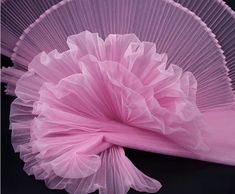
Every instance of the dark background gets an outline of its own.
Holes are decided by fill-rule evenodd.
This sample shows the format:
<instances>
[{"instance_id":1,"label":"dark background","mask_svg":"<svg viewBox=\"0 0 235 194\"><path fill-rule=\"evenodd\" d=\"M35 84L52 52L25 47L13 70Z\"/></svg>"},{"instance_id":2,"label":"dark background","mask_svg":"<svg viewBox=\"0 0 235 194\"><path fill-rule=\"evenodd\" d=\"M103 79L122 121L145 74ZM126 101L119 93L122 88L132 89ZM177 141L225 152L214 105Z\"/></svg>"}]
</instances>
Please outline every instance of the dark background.
<instances>
[{"instance_id":1,"label":"dark background","mask_svg":"<svg viewBox=\"0 0 235 194\"><path fill-rule=\"evenodd\" d=\"M157 194L235 194L235 167L188 159L144 152L125 148L126 154L136 167L147 175L160 181L163 186ZM1 96L2 100L1 107L1 171L2 194L65 194L65 191L57 190L51 190L46 187L43 181L35 180L33 176L28 176L23 170L23 163L19 158L19 154L14 153L11 143L11 136L9 128L9 117L10 105L14 98L14 97L4 95L4 84L1 84ZM2 55L2 66L11 66L11 61ZM235 11L235 0L225 1ZM128 194L140 193L133 190L129 190Z\"/></svg>"}]
</instances>

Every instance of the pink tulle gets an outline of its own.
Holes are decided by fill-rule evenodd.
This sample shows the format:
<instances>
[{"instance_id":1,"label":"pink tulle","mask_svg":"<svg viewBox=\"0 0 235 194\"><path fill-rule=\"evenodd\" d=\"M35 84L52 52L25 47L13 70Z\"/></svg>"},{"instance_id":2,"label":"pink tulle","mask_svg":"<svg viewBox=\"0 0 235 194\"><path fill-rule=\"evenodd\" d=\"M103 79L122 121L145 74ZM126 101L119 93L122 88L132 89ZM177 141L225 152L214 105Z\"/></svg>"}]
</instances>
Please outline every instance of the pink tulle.
<instances>
[{"instance_id":1,"label":"pink tulle","mask_svg":"<svg viewBox=\"0 0 235 194\"><path fill-rule=\"evenodd\" d=\"M124 146L158 152L163 148L172 147L186 153L192 153L192 158L195 152L207 153L209 149L202 137L206 126L204 119L196 104L196 98L197 82L191 72L183 72L181 68L175 65L171 65L166 69L167 56L163 54L157 54L153 43L141 42L134 34L122 35L109 35L104 41L98 35L86 31L77 35L69 36L68 41L69 50L62 53L53 51L48 54L42 53L35 57L29 65L28 70L17 82L15 92L18 98L13 102L11 112L12 142L16 151L20 152L22 158L25 162L25 169L28 174L34 174L37 179L44 179L50 188L65 189L71 193L88 193L98 189L102 193L126 193L131 187L139 191L154 192L158 191L161 186L159 182L148 177L135 168L131 162L127 159L122 148ZM165 142L166 146L164 146L161 142Z\"/></svg>"},{"instance_id":2,"label":"pink tulle","mask_svg":"<svg viewBox=\"0 0 235 194\"><path fill-rule=\"evenodd\" d=\"M40 0L40 3L32 0L17 1L11 0L4 0L0 2L2 7L1 38L1 53L12 60L14 66L2 69L1 81L7 83L6 93L17 97L11 106L10 125L12 132L12 145L25 163L24 169L29 175L33 175L38 179L43 180L50 189L64 189L71 194L90 193L98 189L100 194L125 194L131 188L141 192L156 193L161 187L160 183L139 171L125 155L123 147L231 165L235 165L235 99L234 95L235 81L234 54L235 36L235 12L221 0L109 0Z\"/></svg>"}]
</instances>

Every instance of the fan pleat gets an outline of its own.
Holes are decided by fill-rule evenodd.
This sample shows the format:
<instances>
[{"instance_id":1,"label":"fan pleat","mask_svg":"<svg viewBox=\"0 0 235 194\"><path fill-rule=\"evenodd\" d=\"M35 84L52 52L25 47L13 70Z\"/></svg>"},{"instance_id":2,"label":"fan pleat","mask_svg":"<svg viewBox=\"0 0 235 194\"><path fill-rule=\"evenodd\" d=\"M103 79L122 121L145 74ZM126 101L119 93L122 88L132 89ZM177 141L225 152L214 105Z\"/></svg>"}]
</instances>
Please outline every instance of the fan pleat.
<instances>
[{"instance_id":1,"label":"fan pleat","mask_svg":"<svg viewBox=\"0 0 235 194\"><path fill-rule=\"evenodd\" d=\"M61 1L62 0L40 0L39 4L37 0L29 0L17 1L11 0L1 1L1 18L2 16L1 25L2 30L1 28L2 33L1 40L2 50L2 54L3 54L10 57L13 51L13 49L20 36L21 36L24 30L32 23L42 14L53 5Z\"/></svg>"},{"instance_id":2,"label":"fan pleat","mask_svg":"<svg viewBox=\"0 0 235 194\"><path fill-rule=\"evenodd\" d=\"M235 65L235 59L233 56L235 52L235 12L230 8L221 0L199 0L195 1L193 0L174 0L177 2L192 11L202 19L212 31L216 36L221 46L223 51L226 58L226 64L229 69L229 76L231 79L232 87L234 91L235 88L235 78L233 66Z\"/></svg>"},{"instance_id":3,"label":"fan pleat","mask_svg":"<svg viewBox=\"0 0 235 194\"><path fill-rule=\"evenodd\" d=\"M173 63L194 74L198 81L197 105L203 110L218 107L235 102L231 87L235 79L233 66L235 61L233 56L234 48L235 29L233 12L222 1L208 0L206 1L202 0L196 1L176 0L179 4L171 0L127 0L64 0L58 3L58 0L49 1L42 1L37 9L33 1L18 1L15 4L10 0L3 3L3 32L4 36L9 35L15 38L2 43L4 47L3 52L8 55L11 53L11 49L15 42L17 42L11 57L15 64L15 68L26 70L29 62L39 53L43 51L49 52L54 49L60 51L64 51L68 49L66 42L67 36L86 30L93 32L98 32L101 37L104 38L111 33L119 34L134 33L139 37L141 41L148 41L156 43L157 52L162 53L166 53L169 57L169 64ZM226 62L229 69L230 82L226 66ZM20 35L20 40L16 40ZM221 48L216 38L222 46ZM40 15L39 19L35 19ZM198 17L196 15L200 16L202 20ZM212 32L208 27L212 28Z\"/></svg>"}]
</instances>

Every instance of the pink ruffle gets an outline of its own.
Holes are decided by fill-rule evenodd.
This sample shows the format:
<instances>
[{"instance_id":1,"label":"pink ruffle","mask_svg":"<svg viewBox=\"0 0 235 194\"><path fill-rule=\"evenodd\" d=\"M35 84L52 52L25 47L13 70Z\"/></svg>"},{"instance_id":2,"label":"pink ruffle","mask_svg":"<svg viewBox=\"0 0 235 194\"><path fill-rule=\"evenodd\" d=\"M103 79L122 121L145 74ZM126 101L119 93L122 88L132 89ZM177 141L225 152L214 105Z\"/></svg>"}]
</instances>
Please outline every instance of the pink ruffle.
<instances>
[{"instance_id":1,"label":"pink ruffle","mask_svg":"<svg viewBox=\"0 0 235 194\"><path fill-rule=\"evenodd\" d=\"M89 193L98 189L102 193L126 193L131 187L139 191L152 192L158 191L161 186L159 182L148 177L135 168L131 162L127 159L121 146L152 151L156 151L161 142L165 142L167 146L177 147L186 152L203 152L208 151L208 146L202 141L202 135L205 131L205 122L196 104L197 82L191 72L182 72L181 68L175 65L171 65L166 69L167 56L156 53L154 44L147 42L140 42L134 34L122 35L109 35L104 41L96 34L86 31L77 35L69 36L68 41L69 50L63 53L53 51L48 54L42 53L35 57L29 65L29 69L17 82L15 92L18 98L13 102L11 112L12 142L16 151L20 152L22 158L25 162L25 169L28 174L33 174L39 179L44 179L50 188L65 189L71 193Z\"/></svg>"}]
</instances>

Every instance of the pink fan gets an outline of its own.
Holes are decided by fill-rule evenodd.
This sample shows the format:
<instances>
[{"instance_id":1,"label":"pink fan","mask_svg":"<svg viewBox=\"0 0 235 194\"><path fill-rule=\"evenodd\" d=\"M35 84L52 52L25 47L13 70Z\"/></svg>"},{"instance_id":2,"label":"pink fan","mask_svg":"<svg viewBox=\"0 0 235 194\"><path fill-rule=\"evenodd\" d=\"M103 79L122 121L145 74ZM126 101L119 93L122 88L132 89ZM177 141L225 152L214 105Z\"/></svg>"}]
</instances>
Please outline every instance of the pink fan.
<instances>
[{"instance_id":1,"label":"pink fan","mask_svg":"<svg viewBox=\"0 0 235 194\"><path fill-rule=\"evenodd\" d=\"M2 5L2 50L4 55L11 57L15 66L2 69L2 81L7 83L7 93L17 97L12 104L10 117L12 133L12 144L25 163L24 169L27 173L45 181L48 187L54 189L64 189L70 193L91 193L98 189L100 193L117 194L127 193L130 188L143 192L157 192L161 186L159 182L145 175L135 167L125 155L123 147L226 164L235 165L235 122L234 93L232 89L234 81L235 16L233 11L221 1L213 0L200 1L196 4L192 1L177 0L177 2L170 0L65 0L42 1L38 4L31 0L19 1L5 0Z\"/></svg>"}]
</instances>

